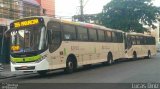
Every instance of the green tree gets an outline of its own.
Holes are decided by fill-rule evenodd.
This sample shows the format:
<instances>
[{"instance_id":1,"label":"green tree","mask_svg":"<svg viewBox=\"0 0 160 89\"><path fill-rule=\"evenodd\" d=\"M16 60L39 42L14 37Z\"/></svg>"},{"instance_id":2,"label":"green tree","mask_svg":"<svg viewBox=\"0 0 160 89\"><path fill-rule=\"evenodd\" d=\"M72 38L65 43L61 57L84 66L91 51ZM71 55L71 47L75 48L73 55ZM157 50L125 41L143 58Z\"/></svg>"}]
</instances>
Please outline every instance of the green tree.
<instances>
[{"instance_id":1,"label":"green tree","mask_svg":"<svg viewBox=\"0 0 160 89\"><path fill-rule=\"evenodd\" d=\"M155 25L153 23L157 21L157 18L160 14L160 8L155 6L153 6L152 0L111 0L111 2L104 6L103 9L102 13L100 15L102 24L105 26L110 28L122 30L128 32L128 31L143 32L147 30L142 26L144 25L151 26L149 27L155 28Z\"/></svg>"}]
</instances>

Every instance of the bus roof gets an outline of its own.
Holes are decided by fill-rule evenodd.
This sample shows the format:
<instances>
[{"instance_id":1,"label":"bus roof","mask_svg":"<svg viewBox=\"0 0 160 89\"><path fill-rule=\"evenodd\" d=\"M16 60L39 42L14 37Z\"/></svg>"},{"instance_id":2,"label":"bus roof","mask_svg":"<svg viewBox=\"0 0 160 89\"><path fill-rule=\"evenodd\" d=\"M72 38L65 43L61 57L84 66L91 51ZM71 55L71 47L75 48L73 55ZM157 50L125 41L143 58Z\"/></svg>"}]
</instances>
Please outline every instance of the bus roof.
<instances>
[{"instance_id":1,"label":"bus roof","mask_svg":"<svg viewBox=\"0 0 160 89\"><path fill-rule=\"evenodd\" d=\"M71 24L79 26L82 26L87 28L91 28L105 30L114 31L118 32L122 32L124 31L114 29L108 28L104 26L94 24L81 22L76 22L64 20L60 20L62 23Z\"/></svg>"},{"instance_id":2,"label":"bus roof","mask_svg":"<svg viewBox=\"0 0 160 89\"><path fill-rule=\"evenodd\" d=\"M97 29L106 30L118 32L123 32L123 31L109 28L107 28L104 26L94 24L81 22L76 22L62 19L54 18L54 17L40 16L31 16L29 17L25 17L21 19L18 19L14 21L13 22L24 19L35 17L40 17L46 19L52 20L57 22L61 22L67 24L75 25L84 27Z\"/></svg>"}]
</instances>

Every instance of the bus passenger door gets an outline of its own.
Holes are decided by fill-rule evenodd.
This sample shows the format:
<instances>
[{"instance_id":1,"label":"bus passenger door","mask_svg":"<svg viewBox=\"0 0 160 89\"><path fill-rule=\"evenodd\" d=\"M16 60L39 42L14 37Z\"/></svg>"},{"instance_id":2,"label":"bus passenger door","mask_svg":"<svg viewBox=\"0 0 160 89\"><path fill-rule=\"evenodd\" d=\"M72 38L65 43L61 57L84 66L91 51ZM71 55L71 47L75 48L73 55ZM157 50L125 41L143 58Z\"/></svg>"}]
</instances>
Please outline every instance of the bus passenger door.
<instances>
[{"instance_id":1,"label":"bus passenger door","mask_svg":"<svg viewBox=\"0 0 160 89\"><path fill-rule=\"evenodd\" d=\"M52 21L50 21L50 23L49 21L47 25L48 39L49 49L48 58L47 58L51 67L61 67L58 65L62 64L59 51L62 41L61 34L61 28L60 23Z\"/></svg>"},{"instance_id":2,"label":"bus passenger door","mask_svg":"<svg viewBox=\"0 0 160 89\"><path fill-rule=\"evenodd\" d=\"M132 52L133 54L132 50L133 52L132 45L133 45L132 42L131 36L127 36L126 34L125 47L125 52L126 58L132 57Z\"/></svg>"}]
</instances>

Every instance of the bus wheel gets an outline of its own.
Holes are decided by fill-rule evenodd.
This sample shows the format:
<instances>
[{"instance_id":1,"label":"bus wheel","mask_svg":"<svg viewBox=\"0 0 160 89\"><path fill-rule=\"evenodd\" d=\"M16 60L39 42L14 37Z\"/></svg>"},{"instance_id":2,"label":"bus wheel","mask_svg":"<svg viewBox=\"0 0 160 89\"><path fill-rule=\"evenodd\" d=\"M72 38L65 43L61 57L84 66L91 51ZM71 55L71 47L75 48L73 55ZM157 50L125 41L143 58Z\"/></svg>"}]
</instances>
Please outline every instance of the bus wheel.
<instances>
[{"instance_id":1,"label":"bus wheel","mask_svg":"<svg viewBox=\"0 0 160 89\"><path fill-rule=\"evenodd\" d=\"M37 72L39 75L44 76L46 75L48 71L47 70L43 70L41 71L37 71Z\"/></svg>"},{"instance_id":2,"label":"bus wheel","mask_svg":"<svg viewBox=\"0 0 160 89\"><path fill-rule=\"evenodd\" d=\"M73 73L76 69L76 62L75 64L74 60L70 59L72 58L70 56L67 60L66 65L65 72L69 74L69 73Z\"/></svg>"},{"instance_id":3,"label":"bus wheel","mask_svg":"<svg viewBox=\"0 0 160 89\"><path fill-rule=\"evenodd\" d=\"M151 52L149 50L148 53L147 59L150 59L151 57Z\"/></svg>"},{"instance_id":4,"label":"bus wheel","mask_svg":"<svg viewBox=\"0 0 160 89\"><path fill-rule=\"evenodd\" d=\"M137 57L137 53L135 51L133 54L133 60L137 60L138 58Z\"/></svg>"},{"instance_id":5,"label":"bus wheel","mask_svg":"<svg viewBox=\"0 0 160 89\"><path fill-rule=\"evenodd\" d=\"M114 61L113 62L113 58L112 54L109 54L107 58L107 63L110 65L112 65Z\"/></svg>"}]
</instances>

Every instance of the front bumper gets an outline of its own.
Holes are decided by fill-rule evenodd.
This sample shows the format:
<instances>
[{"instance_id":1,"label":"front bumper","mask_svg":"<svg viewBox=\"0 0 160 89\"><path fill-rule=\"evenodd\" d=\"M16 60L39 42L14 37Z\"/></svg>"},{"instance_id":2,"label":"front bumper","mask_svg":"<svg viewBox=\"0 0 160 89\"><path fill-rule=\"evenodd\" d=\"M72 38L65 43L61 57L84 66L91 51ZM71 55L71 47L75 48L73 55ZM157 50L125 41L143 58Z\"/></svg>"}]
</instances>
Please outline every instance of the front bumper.
<instances>
[{"instance_id":1,"label":"front bumper","mask_svg":"<svg viewBox=\"0 0 160 89\"><path fill-rule=\"evenodd\" d=\"M47 60L45 59L43 60L42 61L38 63L34 62L26 63L12 63L11 61L11 71L15 72L16 71L34 71L47 70L49 69L49 64Z\"/></svg>"}]
</instances>

